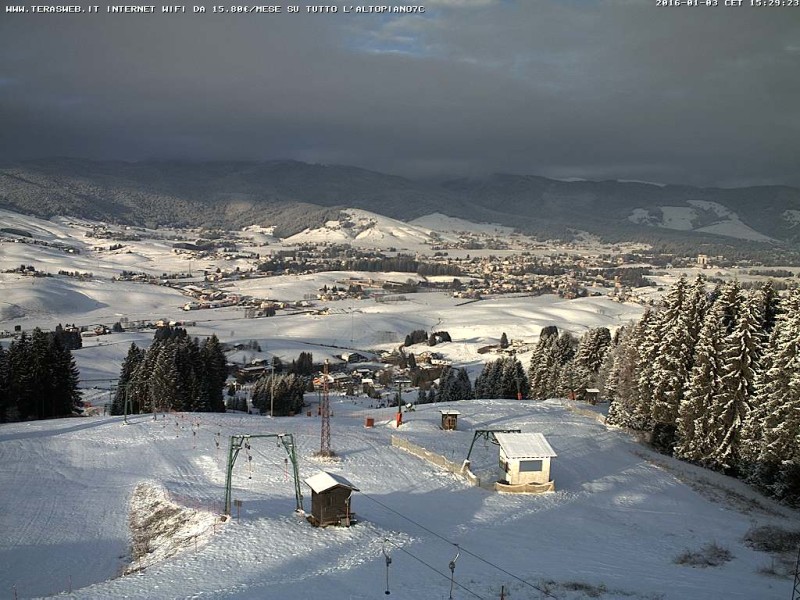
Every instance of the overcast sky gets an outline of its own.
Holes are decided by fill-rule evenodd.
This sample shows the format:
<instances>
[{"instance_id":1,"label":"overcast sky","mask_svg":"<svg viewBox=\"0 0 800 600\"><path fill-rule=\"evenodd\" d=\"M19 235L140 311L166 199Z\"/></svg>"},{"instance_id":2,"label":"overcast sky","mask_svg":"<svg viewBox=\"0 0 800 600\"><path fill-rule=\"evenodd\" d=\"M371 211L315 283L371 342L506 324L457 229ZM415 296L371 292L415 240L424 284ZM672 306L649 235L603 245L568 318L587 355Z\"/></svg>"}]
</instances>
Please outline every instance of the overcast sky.
<instances>
[{"instance_id":1,"label":"overcast sky","mask_svg":"<svg viewBox=\"0 0 800 600\"><path fill-rule=\"evenodd\" d=\"M658 7L655 0L437 0L424 3L426 13L393 16L344 13L342 3L338 14L299 14L212 14L191 14L149 14L98 14L12 14L0 13L0 157L1 161L53 156L135 160L151 158L219 159L296 159L312 162L347 164L409 176L476 175L500 171L564 178L618 179L728 186L774 183L800 185L800 7L715 7Z\"/></svg>"}]
</instances>

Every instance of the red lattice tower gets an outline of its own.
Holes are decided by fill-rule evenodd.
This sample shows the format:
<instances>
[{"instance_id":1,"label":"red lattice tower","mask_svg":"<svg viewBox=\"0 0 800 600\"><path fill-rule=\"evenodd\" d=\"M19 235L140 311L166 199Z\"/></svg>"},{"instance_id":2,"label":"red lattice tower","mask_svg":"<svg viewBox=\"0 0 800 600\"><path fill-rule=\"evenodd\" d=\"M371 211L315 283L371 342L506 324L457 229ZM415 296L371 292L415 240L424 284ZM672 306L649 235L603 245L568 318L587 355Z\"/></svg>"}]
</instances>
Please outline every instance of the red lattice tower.
<instances>
[{"instance_id":1,"label":"red lattice tower","mask_svg":"<svg viewBox=\"0 0 800 600\"><path fill-rule=\"evenodd\" d=\"M331 447L330 414L329 387L328 360L326 360L324 365L323 378L323 388L320 411L321 411L321 444L319 454L321 456L332 456Z\"/></svg>"}]
</instances>

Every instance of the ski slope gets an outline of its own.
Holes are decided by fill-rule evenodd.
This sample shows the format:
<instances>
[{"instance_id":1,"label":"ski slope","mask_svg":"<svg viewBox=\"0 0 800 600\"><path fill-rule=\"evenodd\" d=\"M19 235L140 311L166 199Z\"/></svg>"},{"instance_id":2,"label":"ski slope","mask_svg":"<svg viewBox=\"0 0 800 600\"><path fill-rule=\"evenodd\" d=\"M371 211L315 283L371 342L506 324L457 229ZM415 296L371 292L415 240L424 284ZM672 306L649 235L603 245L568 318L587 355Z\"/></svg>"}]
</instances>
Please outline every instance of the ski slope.
<instances>
[{"instance_id":1,"label":"ski slope","mask_svg":"<svg viewBox=\"0 0 800 600\"><path fill-rule=\"evenodd\" d=\"M459 544L462 551L456 564L454 598L498 598L503 585L508 598L785 599L791 594L791 580L758 573L771 557L745 547L742 538L753 525L799 526L797 515L751 493L739 483L650 453L623 432L607 428L595 419L571 411L560 401L475 400L446 405L461 411L458 432L439 431L440 405L421 405L399 430L390 425L395 409L373 409L363 400L332 396L332 446L339 460L325 462L314 457L320 441L319 417L272 418L239 414L172 414L155 421L148 415L132 416L126 426L121 417L94 417L1 425L0 430L0 490L0 587L3 597L33 598L73 591L69 597L91 599L137 598L360 599L384 597L387 570L381 549L386 538L393 561L388 574L391 596L400 599L449 598L449 565ZM242 501L240 517L208 527L183 552L128 575L121 575L130 565L129 503L136 486L144 482L164 488L176 504L197 509L205 518L221 511L229 436L289 432L295 437L301 479L324 468L345 476L359 488L351 501L359 522L350 528L315 529L296 513L291 473L274 439L252 440L252 471L242 452L233 473L233 498ZM391 445L394 434L459 462L465 458L475 429L511 427L544 433L558 455L551 468L557 492L538 496L501 494L470 486L466 481ZM691 568L673 561L683 551L698 549L713 541L731 551L734 559L719 567ZM474 469L486 482L497 476L497 446L478 440L471 458ZM303 484L304 506L310 512L310 490ZM363 427L367 415L376 419L376 428ZM723 491L710 495L697 486Z\"/></svg>"}]
</instances>

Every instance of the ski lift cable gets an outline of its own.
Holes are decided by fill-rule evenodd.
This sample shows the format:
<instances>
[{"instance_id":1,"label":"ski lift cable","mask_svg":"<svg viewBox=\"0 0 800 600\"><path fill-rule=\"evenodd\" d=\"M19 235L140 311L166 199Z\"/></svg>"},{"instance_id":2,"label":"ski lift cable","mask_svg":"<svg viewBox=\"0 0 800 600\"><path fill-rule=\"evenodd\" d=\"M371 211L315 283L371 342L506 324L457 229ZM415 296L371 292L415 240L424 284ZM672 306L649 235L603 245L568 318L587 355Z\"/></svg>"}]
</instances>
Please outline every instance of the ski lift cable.
<instances>
[{"instance_id":1,"label":"ski lift cable","mask_svg":"<svg viewBox=\"0 0 800 600\"><path fill-rule=\"evenodd\" d=\"M370 500L403 518L432 535L451 545L456 545L464 553L498 570L508 576L554 600L558 600L557 597L540 587L514 574L484 558L455 543L411 518L401 513L380 501L361 491L360 495Z\"/></svg>"},{"instance_id":2,"label":"ski lift cable","mask_svg":"<svg viewBox=\"0 0 800 600\"><path fill-rule=\"evenodd\" d=\"M482 600L486 600L483 597L465 586L452 580L450 575L438 570L438 569L410 552L401 546L390 540L386 539L387 542L417 561L421 563L433 571L447 580L451 580L451 590L453 585L465 591L473 596Z\"/></svg>"}]
</instances>

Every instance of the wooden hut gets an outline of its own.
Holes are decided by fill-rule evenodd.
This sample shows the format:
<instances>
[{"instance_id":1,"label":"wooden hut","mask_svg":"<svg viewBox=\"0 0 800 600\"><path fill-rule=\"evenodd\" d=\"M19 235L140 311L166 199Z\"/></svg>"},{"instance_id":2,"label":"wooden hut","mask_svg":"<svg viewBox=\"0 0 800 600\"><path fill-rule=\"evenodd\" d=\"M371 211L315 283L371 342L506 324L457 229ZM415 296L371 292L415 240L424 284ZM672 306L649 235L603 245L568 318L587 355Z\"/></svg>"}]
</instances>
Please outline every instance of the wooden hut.
<instances>
[{"instance_id":1,"label":"wooden hut","mask_svg":"<svg viewBox=\"0 0 800 600\"><path fill-rule=\"evenodd\" d=\"M343 525L349 527L354 520L354 515L351 509L351 496L353 491L360 491L354 485L341 475L330 473L326 471L321 471L311 477L307 478L304 482L312 489L312 505L311 514L307 519L314 525L320 527L331 525Z\"/></svg>"},{"instance_id":2,"label":"wooden hut","mask_svg":"<svg viewBox=\"0 0 800 600\"><path fill-rule=\"evenodd\" d=\"M497 488L503 491L524 491L529 492L554 490L554 485L550 478L551 459L557 456L542 433L496 433L494 436L500 446L500 466L505 474L505 480L500 482ZM510 489L503 489L504 486Z\"/></svg>"},{"instance_id":3,"label":"wooden hut","mask_svg":"<svg viewBox=\"0 0 800 600\"><path fill-rule=\"evenodd\" d=\"M590 404L595 405L599 402L600 390L596 388L586 388L584 395L584 400Z\"/></svg>"},{"instance_id":4,"label":"wooden hut","mask_svg":"<svg viewBox=\"0 0 800 600\"><path fill-rule=\"evenodd\" d=\"M446 430L457 430L457 418L461 413L455 410L440 410L441 416L441 429Z\"/></svg>"}]
</instances>

